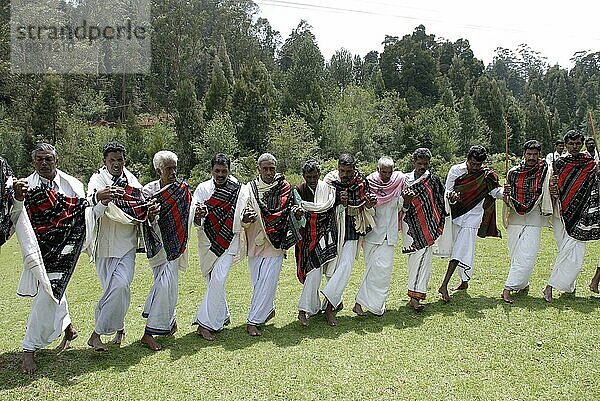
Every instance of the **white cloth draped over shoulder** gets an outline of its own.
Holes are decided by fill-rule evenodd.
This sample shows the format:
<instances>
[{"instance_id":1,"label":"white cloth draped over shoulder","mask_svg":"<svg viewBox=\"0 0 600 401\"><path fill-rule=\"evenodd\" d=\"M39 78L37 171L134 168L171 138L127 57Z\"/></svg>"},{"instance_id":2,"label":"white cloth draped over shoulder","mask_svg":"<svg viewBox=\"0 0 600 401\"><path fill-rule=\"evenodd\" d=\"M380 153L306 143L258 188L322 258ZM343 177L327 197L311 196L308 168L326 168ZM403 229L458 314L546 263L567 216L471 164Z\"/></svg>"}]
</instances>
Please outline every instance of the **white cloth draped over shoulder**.
<instances>
[{"instance_id":1,"label":"white cloth draped over shoulder","mask_svg":"<svg viewBox=\"0 0 600 401\"><path fill-rule=\"evenodd\" d=\"M233 226L234 239L231 241L230 248L225 252L234 254L234 264L241 260L242 258L239 243L239 235L242 230L242 220L245 209L249 199L248 186L242 185L236 202L234 215ZM204 231L202 221L201 225L197 227L198 239L198 257L202 274L205 277L210 274L218 258L210 249L211 245L209 240ZM215 183L213 178L198 185L194 193L193 200L194 206L198 203L202 204L211 198L215 190ZM231 175L227 178L235 182L239 181Z\"/></svg>"}]
</instances>

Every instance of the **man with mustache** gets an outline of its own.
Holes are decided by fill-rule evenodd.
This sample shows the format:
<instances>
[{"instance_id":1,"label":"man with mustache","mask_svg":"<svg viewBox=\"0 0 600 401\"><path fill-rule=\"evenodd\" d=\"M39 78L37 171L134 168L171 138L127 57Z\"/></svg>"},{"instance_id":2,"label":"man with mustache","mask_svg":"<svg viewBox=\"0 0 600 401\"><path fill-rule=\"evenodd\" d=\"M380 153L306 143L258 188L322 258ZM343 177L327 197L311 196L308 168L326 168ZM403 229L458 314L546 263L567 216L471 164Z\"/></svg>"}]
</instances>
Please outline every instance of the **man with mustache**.
<instances>
[{"instance_id":1,"label":"man with mustache","mask_svg":"<svg viewBox=\"0 0 600 401\"><path fill-rule=\"evenodd\" d=\"M510 169L507 175L507 181L504 187L504 202L507 208L504 219L508 234L508 247L510 255L510 267L508 276L501 296L506 303L513 303L511 291L529 291L529 280L535 264L541 241L542 228L548 226L549 217L552 213L552 202L549 187L552 165L540 159L541 153L541 144L535 140L528 140L523 146L524 154L521 164Z\"/></svg>"},{"instance_id":2,"label":"man with mustache","mask_svg":"<svg viewBox=\"0 0 600 401\"><path fill-rule=\"evenodd\" d=\"M368 181L356 170L356 162L353 156L349 154L341 154L338 159L338 168L325 176L324 181L336 189L336 213L338 237L337 252L337 257L328 263L324 273L328 280L322 291L325 298L323 308L327 322L332 326L336 326L335 313L343 307L342 298L344 290L348 283L359 248L359 239L365 235L374 225L373 212L372 208L377 202L377 198L371 192Z\"/></svg>"},{"instance_id":3,"label":"man with mustache","mask_svg":"<svg viewBox=\"0 0 600 401\"><path fill-rule=\"evenodd\" d=\"M211 170L212 178L200 184L195 191L193 200L196 205L194 222L198 229L198 257L202 273L207 283L207 288L193 323L198 325L196 333L208 341L215 340L214 333L221 331L225 325L229 323L230 317L226 299L225 286L227 275L234 262L234 258L240 248L240 238L241 226L248 198L247 187L240 184L230 171L231 165L230 159L226 155L219 153L214 156L211 161Z\"/></svg>"}]
</instances>

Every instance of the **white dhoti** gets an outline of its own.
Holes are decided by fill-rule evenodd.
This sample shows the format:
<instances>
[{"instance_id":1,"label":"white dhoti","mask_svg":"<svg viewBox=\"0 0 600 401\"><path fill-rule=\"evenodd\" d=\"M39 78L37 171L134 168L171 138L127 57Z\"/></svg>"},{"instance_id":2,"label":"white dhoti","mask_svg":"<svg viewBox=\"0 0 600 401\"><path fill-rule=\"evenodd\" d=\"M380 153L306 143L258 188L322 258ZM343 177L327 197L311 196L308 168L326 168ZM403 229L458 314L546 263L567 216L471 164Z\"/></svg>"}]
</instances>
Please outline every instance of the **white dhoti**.
<instances>
[{"instance_id":1,"label":"white dhoti","mask_svg":"<svg viewBox=\"0 0 600 401\"><path fill-rule=\"evenodd\" d=\"M365 271L362 283L356 297L356 302L371 312L377 315L382 315L385 310L385 301L388 294L393 267L394 257L394 245L388 245L388 241L386 239L381 245L364 242Z\"/></svg>"},{"instance_id":2,"label":"white dhoti","mask_svg":"<svg viewBox=\"0 0 600 401\"><path fill-rule=\"evenodd\" d=\"M121 258L101 257L96 257L96 270L103 292L96 307L95 316L95 333L103 335L110 335L120 330L124 330L124 319L130 304L130 286L134 276L135 260L135 249L132 249Z\"/></svg>"},{"instance_id":3,"label":"white dhoti","mask_svg":"<svg viewBox=\"0 0 600 401\"><path fill-rule=\"evenodd\" d=\"M303 285L303 289L298 304L298 311L304 311L309 316L317 314L321 310L320 287L322 279L322 274L323 268L310 270L307 274Z\"/></svg>"},{"instance_id":4,"label":"white dhoti","mask_svg":"<svg viewBox=\"0 0 600 401\"><path fill-rule=\"evenodd\" d=\"M33 299L32 307L23 341L23 350L32 352L50 344L58 338L71 322L67 302L64 295L58 304L44 291L40 290Z\"/></svg>"},{"instance_id":5,"label":"white dhoti","mask_svg":"<svg viewBox=\"0 0 600 401\"><path fill-rule=\"evenodd\" d=\"M458 260L458 269L459 275L462 281L465 282L469 281L472 277L474 261L475 245L478 228L463 227L453 223L453 244L451 260Z\"/></svg>"},{"instance_id":6,"label":"white dhoti","mask_svg":"<svg viewBox=\"0 0 600 401\"><path fill-rule=\"evenodd\" d=\"M424 248L408 254L408 260L407 264L408 270L408 296L420 300L424 300L426 297L426 290L432 267L433 246L428 246Z\"/></svg>"},{"instance_id":7,"label":"white dhoti","mask_svg":"<svg viewBox=\"0 0 600 401\"><path fill-rule=\"evenodd\" d=\"M523 289L529 285L529 280L535 264L537 255L540 247L542 227L519 225L514 225L510 224L507 229L508 235L508 246L511 262L508 276L504 288L511 291L518 291Z\"/></svg>"},{"instance_id":8,"label":"white dhoti","mask_svg":"<svg viewBox=\"0 0 600 401\"><path fill-rule=\"evenodd\" d=\"M145 334L154 335L166 335L170 333L175 323L175 312L178 296L178 259L174 260L168 261L152 268L153 270L154 282L146 300L142 316L147 318Z\"/></svg>"},{"instance_id":9,"label":"white dhoti","mask_svg":"<svg viewBox=\"0 0 600 401\"><path fill-rule=\"evenodd\" d=\"M349 240L344 242L341 251L338 256L336 266L331 276L328 280L322 291L325 298L323 308L325 308L325 304L327 301L332 304L334 309L338 308L342 301L343 292L347 285L353 268L358 247L358 240Z\"/></svg>"},{"instance_id":10,"label":"white dhoti","mask_svg":"<svg viewBox=\"0 0 600 401\"><path fill-rule=\"evenodd\" d=\"M248 319L248 323L254 325L263 324L267 318L275 309L274 301L279 277L283 262L283 255L267 257L253 256L248 256L248 264L253 291Z\"/></svg>"},{"instance_id":11,"label":"white dhoti","mask_svg":"<svg viewBox=\"0 0 600 401\"><path fill-rule=\"evenodd\" d=\"M215 262L212 271L205 277L207 284L207 288L204 296L195 318L194 324L197 324L209 330L216 331L222 330L225 323L229 321L230 316L226 300L225 286L228 273L233 264L235 255L225 251Z\"/></svg>"},{"instance_id":12,"label":"white dhoti","mask_svg":"<svg viewBox=\"0 0 600 401\"><path fill-rule=\"evenodd\" d=\"M586 249L586 242L577 240L567 235L565 235L558 247L558 253L548 284L559 291L572 293L575 289L575 281L582 268Z\"/></svg>"}]
</instances>

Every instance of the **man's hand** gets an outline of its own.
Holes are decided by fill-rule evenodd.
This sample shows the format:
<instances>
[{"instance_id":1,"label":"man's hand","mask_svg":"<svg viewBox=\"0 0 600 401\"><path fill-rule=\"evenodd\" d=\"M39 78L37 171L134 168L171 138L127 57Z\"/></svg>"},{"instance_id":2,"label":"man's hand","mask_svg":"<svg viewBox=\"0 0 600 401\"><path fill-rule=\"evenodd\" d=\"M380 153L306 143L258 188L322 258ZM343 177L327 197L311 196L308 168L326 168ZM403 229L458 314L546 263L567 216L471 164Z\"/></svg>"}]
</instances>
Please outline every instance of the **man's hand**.
<instances>
[{"instance_id":1,"label":"man's hand","mask_svg":"<svg viewBox=\"0 0 600 401\"><path fill-rule=\"evenodd\" d=\"M460 200L460 192L458 192L452 191L447 194L447 197L450 203L453 204Z\"/></svg>"},{"instance_id":2,"label":"man's hand","mask_svg":"<svg viewBox=\"0 0 600 401\"><path fill-rule=\"evenodd\" d=\"M348 204L348 192L346 191L341 191L339 195L339 198L341 203L345 208Z\"/></svg>"},{"instance_id":3,"label":"man's hand","mask_svg":"<svg viewBox=\"0 0 600 401\"><path fill-rule=\"evenodd\" d=\"M26 179L22 179L18 180L13 183L14 197L17 201L23 201L26 194L29 188L28 183Z\"/></svg>"},{"instance_id":4,"label":"man's hand","mask_svg":"<svg viewBox=\"0 0 600 401\"><path fill-rule=\"evenodd\" d=\"M252 223L256 221L257 215L252 209L246 209L243 216L242 221L244 223Z\"/></svg>"},{"instance_id":5,"label":"man's hand","mask_svg":"<svg viewBox=\"0 0 600 401\"><path fill-rule=\"evenodd\" d=\"M407 188L402 192L402 196L404 201L403 204L404 209L408 208L416 195L416 194L411 188Z\"/></svg>"},{"instance_id":6,"label":"man's hand","mask_svg":"<svg viewBox=\"0 0 600 401\"><path fill-rule=\"evenodd\" d=\"M152 222L155 220L156 216L158 216L160 212L160 205L153 199L152 201L148 203L148 220Z\"/></svg>"},{"instance_id":7,"label":"man's hand","mask_svg":"<svg viewBox=\"0 0 600 401\"><path fill-rule=\"evenodd\" d=\"M551 176L549 184L549 189L550 193L553 198L557 198L559 195L558 187L557 184L558 180L558 176L554 175Z\"/></svg>"},{"instance_id":8,"label":"man's hand","mask_svg":"<svg viewBox=\"0 0 600 401\"><path fill-rule=\"evenodd\" d=\"M300 206L296 205L293 205L291 211L292 209L292 213L293 213L296 220L300 220L303 216L304 215L304 211Z\"/></svg>"},{"instance_id":9,"label":"man's hand","mask_svg":"<svg viewBox=\"0 0 600 401\"><path fill-rule=\"evenodd\" d=\"M376 196L372 193L368 193L367 196L367 201L365 205L367 208L371 208L375 206L377 204L377 200Z\"/></svg>"},{"instance_id":10,"label":"man's hand","mask_svg":"<svg viewBox=\"0 0 600 401\"><path fill-rule=\"evenodd\" d=\"M101 189L96 192L96 200L102 202L102 204L107 205L111 201L115 199L119 199L123 198L125 192L123 188L116 186L108 186L102 189Z\"/></svg>"},{"instance_id":11,"label":"man's hand","mask_svg":"<svg viewBox=\"0 0 600 401\"><path fill-rule=\"evenodd\" d=\"M205 218L208 212L208 210L206 206L202 203L197 203L196 206L195 214L194 218L194 222L196 225L200 225L203 218Z\"/></svg>"}]
</instances>

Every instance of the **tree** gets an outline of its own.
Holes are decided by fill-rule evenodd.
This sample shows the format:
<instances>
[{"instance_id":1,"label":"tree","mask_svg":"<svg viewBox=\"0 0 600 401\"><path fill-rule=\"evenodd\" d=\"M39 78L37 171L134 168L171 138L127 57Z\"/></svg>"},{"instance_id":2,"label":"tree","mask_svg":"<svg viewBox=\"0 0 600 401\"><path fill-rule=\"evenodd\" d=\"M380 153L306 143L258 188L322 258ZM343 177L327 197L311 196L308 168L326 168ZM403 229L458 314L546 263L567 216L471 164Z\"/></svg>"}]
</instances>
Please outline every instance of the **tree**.
<instances>
[{"instance_id":1,"label":"tree","mask_svg":"<svg viewBox=\"0 0 600 401\"><path fill-rule=\"evenodd\" d=\"M32 123L33 137L34 141L39 142L43 141L53 144L57 142L59 131L58 123L60 114L64 107L64 102L61 96L61 77L54 75L46 75L43 80L41 88L33 106L32 115Z\"/></svg>"},{"instance_id":2,"label":"tree","mask_svg":"<svg viewBox=\"0 0 600 401\"><path fill-rule=\"evenodd\" d=\"M505 132L503 97L497 82L484 73L477 82L473 95L474 104L487 126L491 129L490 146L491 153L499 153L504 152Z\"/></svg>"},{"instance_id":3,"label":"tree","mask_svg":"<svg viewBox=\"0 0 600 401\"><path fill-rule=\"evenodd\" d=\"M458 114L460 125L460 133L457 138L457 152L461 155L466 154L470 147L475 144L479 144L488 147L490 142L491 132L490 128L485 124L474 104L471 95L466 93L459 104L458 110Z\"/></svg>"},{"instance_id":4,"label":"tree","mask_svg":"<svg viewBox=\"0 0 600 401\"><path fill-rule=\"evenodd\" d=\"M204 125L204 121L202 117L202 103L197 99L194 87L194 83L190 80L185 80L180 85L177 91L176 98L176 108L175 121L177 140L177 152L179 157L178 168L183 175L187 175L197 163L195 155L192 146L196 141L201 133Z\"/></svg>"},{"instance_id":5,"label":"tree","mask_svg":"<svg viewBox=\"0 0 600 401\"><path fill-rule=\"evenodd\" d=\"M272 153L278 160L278 169L282 172L288 172L300 174L303 163L309 159L319 159L319 150L316 139L314 140L312 131L304 119L296 115L284 116L281 120L274 120L269 133L269 140L268 151Z\"/></svg>"},{"instance_id":6,"label":"tree","mask_svg":"<svg viewBox=\"0 0 600 401\"><path fill-rule=\"evenodd\" d=\"M229 112L231 104L231 86L225 74L219 55L215 55L213 62L213 66L211 74L211 82L205 97L205 119L210 120L216 112L225 113Z\"/></svg>"},{"instance_id":7,"label":"tree","mask_svg":"<svg viewBox=\"0 0 600 401\"><path fill-rule=\"evenodd\" d=\"M342 48L334 53L327 67L329 75L338 88L342 89L354 82L352 54L346 49Z\"/></svg>"},{"instance_id":8,"label":"tree","mask_svg":"<svg viewBox=\"0 0 600 401\"><path fill-rule=\"evenodd\" d=\"M239 153L239 147L234 128L229 115L218 112L216 112L212 120L208 122L202 131L201 136L193 143L193 147L196 158L199 162L196 167L204 172L209 172L210 161L216 153L223 153L230 156Z\"/></svg>"}]
</instances>

